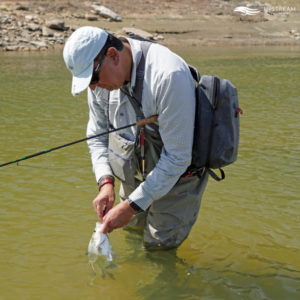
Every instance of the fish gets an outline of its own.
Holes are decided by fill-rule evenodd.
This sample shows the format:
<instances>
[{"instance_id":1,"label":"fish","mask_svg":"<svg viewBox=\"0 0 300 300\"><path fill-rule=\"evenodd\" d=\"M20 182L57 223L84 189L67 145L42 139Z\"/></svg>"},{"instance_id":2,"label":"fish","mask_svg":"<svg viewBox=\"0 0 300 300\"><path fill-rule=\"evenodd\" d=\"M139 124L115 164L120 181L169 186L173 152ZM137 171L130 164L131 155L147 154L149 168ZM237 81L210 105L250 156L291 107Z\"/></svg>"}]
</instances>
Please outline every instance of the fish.
<instances>
[{"instance_id":1,"label":"fish","mask_svg":"<svg viewBox=\"0 0 300 300\"><path fill-rule=\"evenodd\" d=\"M108 235L101 232L102 226L101 222L96 222L96 225L93 233L88 246L88 250L87 253L89 258L89 262L92 263L96 262L99 256L104 256L108 262L112 262L113 258L113 254L109 240Z\"/></svg>"}]
</instances>

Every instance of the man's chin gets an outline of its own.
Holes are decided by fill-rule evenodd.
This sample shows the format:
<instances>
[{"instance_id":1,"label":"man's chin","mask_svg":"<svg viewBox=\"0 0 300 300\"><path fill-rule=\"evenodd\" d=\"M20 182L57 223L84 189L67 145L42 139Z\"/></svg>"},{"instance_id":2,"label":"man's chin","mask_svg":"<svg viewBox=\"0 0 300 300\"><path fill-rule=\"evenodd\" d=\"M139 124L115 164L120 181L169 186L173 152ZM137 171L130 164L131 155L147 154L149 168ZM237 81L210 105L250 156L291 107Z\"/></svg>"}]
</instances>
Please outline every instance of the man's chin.
<instances>
[{"instance_id":1,"label":"man's chin","mask_svg":"<svg viewBox=\"0 0 300 300\"><path fill-rule=\"evenodd\" d=\"M109 91L117 90L121 88L121 84L120 86L118 85L112 85L108 86L105 86L101 87Z\"/></svg>"}]
</instances>

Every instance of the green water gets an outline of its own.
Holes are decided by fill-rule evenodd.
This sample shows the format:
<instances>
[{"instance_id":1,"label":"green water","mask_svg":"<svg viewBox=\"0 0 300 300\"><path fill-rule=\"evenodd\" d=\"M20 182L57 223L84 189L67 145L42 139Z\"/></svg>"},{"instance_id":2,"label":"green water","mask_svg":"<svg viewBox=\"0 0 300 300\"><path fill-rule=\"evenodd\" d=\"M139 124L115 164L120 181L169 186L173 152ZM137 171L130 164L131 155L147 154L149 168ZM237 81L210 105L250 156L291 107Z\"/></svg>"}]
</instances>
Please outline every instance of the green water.
<instances>
[{"instance_id":1,"label":"green water","mask_svg":"<svg viewBox=\"0 0 300 300\"><path fill-rule=\"evenodd\" d=\"M114 264L110 266L97 266L95 274L87 262L86 249L97 219L92 207L92 200L97 191L86 143L80 144L22 162L19 166L11 165L0 169L0 299L231 299L300 299L300 260L299 149L300 53L299 49L256 48L224 49L203 48L201 57L197 57L195 48L177 50L189 62L197 66L202 73L216 74L229 79L239 88L240 105L244 111L241 121L241 136L239 160L234 164L226 168L227 179L219 184L211 180L205 193L199 217L189 237L177 251L157 252L150 253L143 250L140 236L118 229L109 235L115 256ZM75 98L70 95L70 76L63 63L60 52L46 53L0 53L0 163L84 137L88 113L85 95Z\"/></svg>"}]
</instances>

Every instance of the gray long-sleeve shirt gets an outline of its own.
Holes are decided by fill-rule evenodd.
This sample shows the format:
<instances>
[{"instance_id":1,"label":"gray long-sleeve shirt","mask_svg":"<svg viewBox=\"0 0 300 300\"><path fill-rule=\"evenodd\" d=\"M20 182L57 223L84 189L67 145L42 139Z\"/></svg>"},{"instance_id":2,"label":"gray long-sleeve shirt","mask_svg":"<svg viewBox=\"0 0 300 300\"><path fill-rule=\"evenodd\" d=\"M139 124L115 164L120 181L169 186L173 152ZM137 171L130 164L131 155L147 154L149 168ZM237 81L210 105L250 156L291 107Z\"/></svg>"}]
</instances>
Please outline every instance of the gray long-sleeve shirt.
<instances>
[{"instance_id":1,"label":"gray long-sleeve shirt","mask_svg":"<svg viewBox=\"0 0 300 300\"><path fill-rule=\"evenodd\" d=\"M164 46L153 44L149 49L146 60L143 89L142 110L145 116L158 115L159 132L163 143L163 147L159 161L155 167L146 178L129 196L130 200L135 202L138 206L145 210L150 206L153 201L160 198L169 192L190 164L191 160L195 111L195 84L187 65L181 58ZM133 107L125 95L118 90L110 92L108 105L108 91L97 87L94 91L88 90L89 118L87 129L87 136L98 134L107 130L108 107L110 120L115 128L136 122L136 117ZM88 140L93 167L97 181L104 175L112 174L108 159L108 135ZM130 85L134 88L136 76L136 69L142 53L139 41L128 38L132 51L133 65ZM118 133L130 140L135 140L136 127L131 127Z\"/></svg>"}]
</instances>

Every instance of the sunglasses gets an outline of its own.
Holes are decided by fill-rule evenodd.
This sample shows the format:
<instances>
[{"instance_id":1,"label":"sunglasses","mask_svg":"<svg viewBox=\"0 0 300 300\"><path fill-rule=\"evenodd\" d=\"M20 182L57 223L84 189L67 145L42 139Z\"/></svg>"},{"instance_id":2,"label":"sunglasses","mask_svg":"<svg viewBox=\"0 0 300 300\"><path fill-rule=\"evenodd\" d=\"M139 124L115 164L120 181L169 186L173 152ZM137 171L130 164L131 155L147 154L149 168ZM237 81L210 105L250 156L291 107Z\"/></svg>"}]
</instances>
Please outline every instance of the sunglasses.
<instances>
[{"instance_id":1,"label":"sunglasses","mask_svg":"<svg viewBox=\"0 0 300 300\"><path fill-rule=\"evenodd\" d=\"M103 55L99 58L98 63L96 67L93 71L92 77L90 83L90 84L94 84L98 83L99 79L100 70L102 65L105 58L105 54Z\"/></svg>"}]
</instances>

